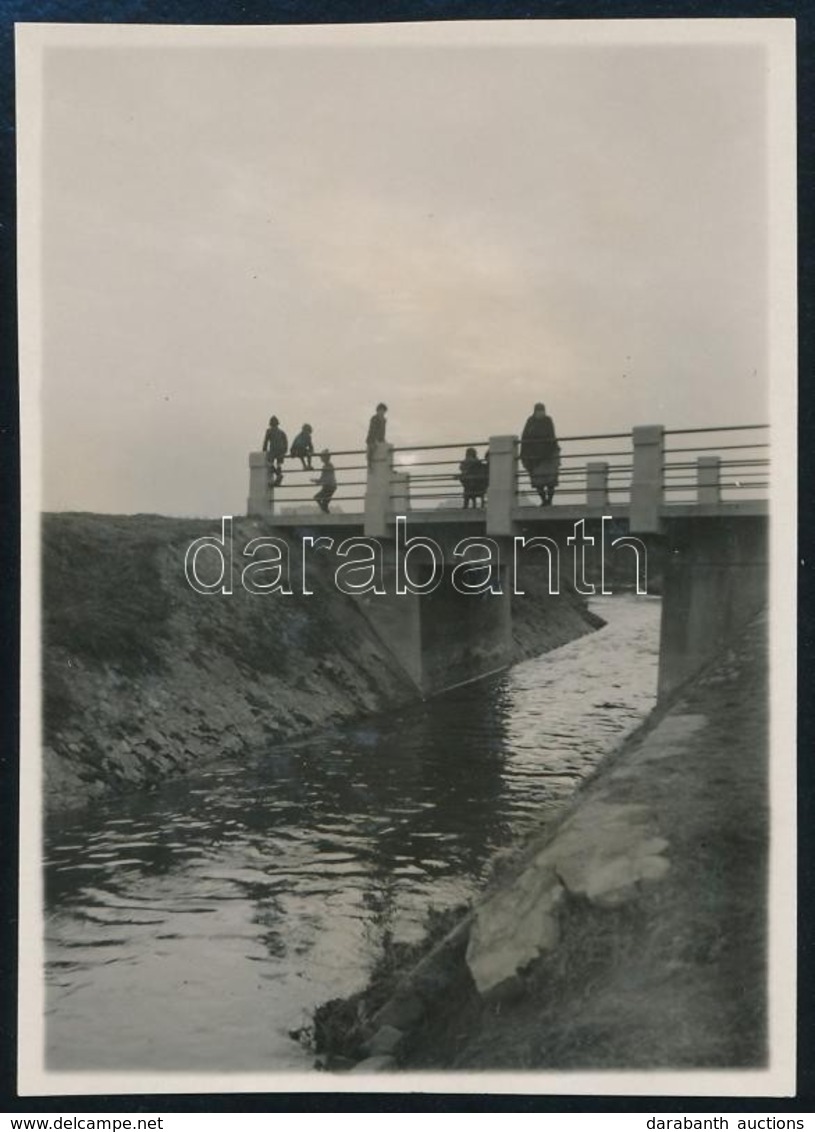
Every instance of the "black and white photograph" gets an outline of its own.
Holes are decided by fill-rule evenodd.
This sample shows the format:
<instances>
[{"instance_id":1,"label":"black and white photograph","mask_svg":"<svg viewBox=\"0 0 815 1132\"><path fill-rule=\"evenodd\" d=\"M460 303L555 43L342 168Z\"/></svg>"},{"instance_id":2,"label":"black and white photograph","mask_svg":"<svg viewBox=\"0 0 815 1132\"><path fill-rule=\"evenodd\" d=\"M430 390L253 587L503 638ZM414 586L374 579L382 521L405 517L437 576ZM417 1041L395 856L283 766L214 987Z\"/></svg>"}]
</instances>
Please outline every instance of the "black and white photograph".
<instances>
[{"instance_id":1,"label":"black and white photograph","mask_svg":"<svg viewBox=\"0 0 815 1132\"><path fill-rule=\"evenodd\" d=\"M42 1094L322 1091L789 1096L795 1092L795 28L788 19L538 20L294 26L17 25L22 544L20 1092Z\"/></svg>"}]
</instances>

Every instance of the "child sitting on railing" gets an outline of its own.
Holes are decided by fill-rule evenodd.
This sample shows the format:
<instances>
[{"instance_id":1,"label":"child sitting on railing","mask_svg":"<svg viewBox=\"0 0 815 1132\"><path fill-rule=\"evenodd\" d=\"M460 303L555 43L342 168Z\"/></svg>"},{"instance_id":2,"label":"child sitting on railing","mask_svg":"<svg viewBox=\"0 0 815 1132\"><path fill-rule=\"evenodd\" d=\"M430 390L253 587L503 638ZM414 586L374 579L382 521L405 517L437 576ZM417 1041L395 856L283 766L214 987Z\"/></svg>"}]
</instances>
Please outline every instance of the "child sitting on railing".
<instances>
[{"instance_id":1,"label":"child sitting on railing","mask_svg":"<svg viewBox=\"0 0 815 1132\"><path fill-rule=\"evenodd\" d=\"M312 434L313 430L311 425L306 423L292 442L290 452L291 457L300 459L303 470L313 470L312 466L313 444Z\"/></svg>"}]
</instances>

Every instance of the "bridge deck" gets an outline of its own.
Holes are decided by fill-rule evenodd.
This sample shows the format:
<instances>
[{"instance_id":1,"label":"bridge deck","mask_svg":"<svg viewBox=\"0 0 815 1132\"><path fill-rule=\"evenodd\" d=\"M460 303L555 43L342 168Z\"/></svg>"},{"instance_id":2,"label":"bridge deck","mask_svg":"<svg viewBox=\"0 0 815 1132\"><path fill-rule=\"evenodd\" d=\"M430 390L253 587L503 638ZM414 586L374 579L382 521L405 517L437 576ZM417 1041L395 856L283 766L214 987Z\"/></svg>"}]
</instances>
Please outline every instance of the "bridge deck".
<instances>
[{"instance_id":1,"label":"bridge deck","mask_svg":"<svg viewBox=\"0 0 815 1132\"><path fill-rule=\"evenodd\" d=\"M512 509L512 519L519 524L562 522L574 523L582 519L598 519L605 515L618 519L628 519L630 507L626 504L609 504L604 507L589 507L584 505L516 506ZM769 513L768 500L751 500L723 501L713 504L687 503L664 504L659 511L662 520L685 518L716 518L764 516ZM360 529L364 526L364 513L322 512L315 505L313 510L305 506L302 512L290 512L266 516L265 521L271 525L282 528L313 527L346 527ZM425 510L416 509L390 513L389 522L393 525L397 514L404 514L408 524L412 527L439 525L484 526L487 512L483 509L434 508Z\"/></svg>"}]
</instances>

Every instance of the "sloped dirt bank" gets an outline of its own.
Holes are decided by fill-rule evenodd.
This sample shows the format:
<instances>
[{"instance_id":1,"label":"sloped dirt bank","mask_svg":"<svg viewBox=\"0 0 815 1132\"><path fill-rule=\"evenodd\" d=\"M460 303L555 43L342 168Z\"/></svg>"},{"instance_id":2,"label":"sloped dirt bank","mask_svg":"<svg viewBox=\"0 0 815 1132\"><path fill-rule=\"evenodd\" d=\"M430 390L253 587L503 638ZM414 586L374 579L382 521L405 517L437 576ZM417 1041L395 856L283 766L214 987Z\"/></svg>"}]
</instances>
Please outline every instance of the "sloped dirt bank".
<instances>
[{"instance_id":1,"label":"sloped dirt bank","mask_svg":"<svg viewBox=\"0 0 815 1132\"><path fill-rule=\"evenodd\" d=\"M247 560L240 555L249 540L269 532L259 520L235 520L231 562L235 580L232 594L199 594L190 587L184 575L184 556L192 540L219 532L218 521L81 514L45 515L42 530L44 800L50 809L80 805L109 791L149 787L165 778L199 768L208 761L283 742L297 734L408 702L419 695L394 652L375 633L354 599L337 591L331 567L317 555L309 563L310 594L257 595L249 592L238 582ZM516 659L547 651L592 630L597 624L576 594L548 595L545 575L532 569L524 580L528 594L514 610ZM301 577L301 541L291 538L291 577ZM200 568L217 576L217 559L203 561Z\"/></svg>"},{"instance_id":2,"label":"sloped dirt bank","mask_svg":"<svg viewBox=\"0 0 815 1132\"><path fill-rule=\"evenodd\" d=\"M316 1048L326 1069L354 1063L356 1073L396 1070L743 1068L766 1064L766 887L768 836L766 622L761 616L720 659L608 761L555 826L524 847L471 910L456 914L402 965L395 953L385 957L369 991L341 1004L329 1004L316 1014Z\"/></svg>"}]
</instances>

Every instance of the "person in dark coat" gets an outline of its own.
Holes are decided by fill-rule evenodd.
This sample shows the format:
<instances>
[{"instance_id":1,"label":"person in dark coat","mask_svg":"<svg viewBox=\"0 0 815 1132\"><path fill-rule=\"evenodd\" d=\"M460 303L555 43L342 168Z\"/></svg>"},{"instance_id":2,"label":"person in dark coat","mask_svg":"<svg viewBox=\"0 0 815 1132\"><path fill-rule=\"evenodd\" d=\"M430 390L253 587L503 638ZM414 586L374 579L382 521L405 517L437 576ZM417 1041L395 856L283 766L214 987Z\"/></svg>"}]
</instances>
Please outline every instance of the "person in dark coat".
<instances>
[{"instance_id":1,"label":"person in dark coat","mask_svg":"<svg viewBox=\"0 0 815 1132\"><path fill-rule=\"evenodd\" d=\"M550 505L559 477L560 451L552 418L546 414L544 403L536 403L533 413L527 420L521 437L520 458L524 468L529 476L532 487L538 492L542 506Z\"/></svg>"},{"instance_id":2,"label":"person in dark coat","mask_svg":"<svg viewBox=\"0 0 815 1132\"><path fill-rule=\"evenodd\" d=\"M476 494L481 500L481 506L485 506L485 498L488 490L489 482L489 460L490 458L489 449L486 449L481 463L481 467L479 471L479 477L476 482Z\"/></svg>"},{"instance_id":3,"label":"person in dark coat","mask_svg":"<svg viewBox=\"0 0 815 1132\"><path fill-rule=\"evenodd\" d=\"M282 469L284 460L288 451L288 440L286 434L280 426L279 418L272 416L269 421L269 426L266 431L263 442L263 451L267 453L267 461L269 469L269 478L270 486L277 486L282 482L283 476Z\"/></svg>"},{"instance_id":4,"label":"person in dark coat","mask_svg":"<svg viewBox=\"0 0 815 1132\"><path fill-rule=\"evenodd\" d=\"M320 489L314 497L320 508L325 513L329 513L329 503L337 488L337 481L334 467L331 461L331 455L329 450L325 449L320 454L322 465L321 474L314 482L320 484Z\"/></svg>"},{"instance_id":5,"label":"person in dark coat","mask_svg":"<svg viewBox=\"0 0 815 1132\"><path fill-rule=\"evenodd\" d=\"M488 479L488 467L485 462L478 458L477 452L474 446L466 449L464 460L459 464L460 472L459 479L463 488L463 506L466 510L471 502L474 509L478 504L480 498L480 506L484 506L484 497L486 492Z\"/></svg>"},{"instance_id":6,"label":"person in dark coat","mask_svg":"<svg viewBox=\"0 0 815 1132\"><path fill-rule=\"evenodd\" d=\"M368 431L366 438L367 460L368 467L371 467L377 444L385 441L386 431L386 421L387 405L379 403L376 408L376 412L370 419Z\"/></svg>"},{"instance_id":7,"label":"person in dark coat","mask_svg":"<svg viewBox=\"0 0 815 1132\"><path fill-rule=\"evenodd\" d=\"M294 458L299 458L301 462L303 470L313 470L312 465L313 448L312 431L312 426L309 424L304 424L301 430L292 442L290 451L290 455Z\"/></svg>"}]
</instances>

